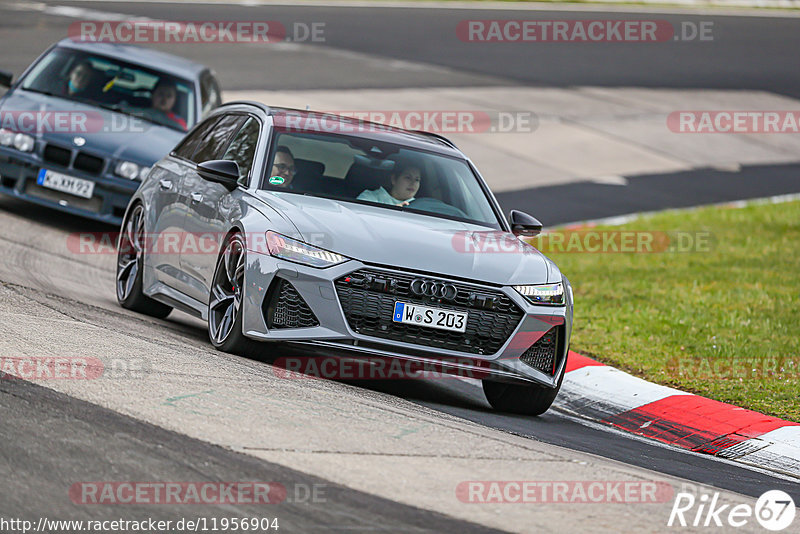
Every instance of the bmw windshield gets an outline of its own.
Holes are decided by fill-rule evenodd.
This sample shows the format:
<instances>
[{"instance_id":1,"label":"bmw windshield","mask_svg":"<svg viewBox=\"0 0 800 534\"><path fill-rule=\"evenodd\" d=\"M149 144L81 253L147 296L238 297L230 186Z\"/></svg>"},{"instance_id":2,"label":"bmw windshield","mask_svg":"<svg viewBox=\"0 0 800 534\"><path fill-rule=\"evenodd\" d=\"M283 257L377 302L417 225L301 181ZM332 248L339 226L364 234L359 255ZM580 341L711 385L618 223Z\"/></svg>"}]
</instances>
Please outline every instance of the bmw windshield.
<instances>
[{"instance_id":1,"label":"bmw windshield","mask_svg":"<svg viewBox=\"0 0 800 534\"><path fill-rule=\"evenodd\" d=\"M498 217L477 177L467 162L463 160L371 138L320 132L277 132L273 136L272 148L262 188L272 191L314 195L343 201L363 203L395 210L404 210L501 229Z\"/></svg>"},{"instance_id":2,"label":"bmw windshield","mask_svg":"<svg viewBox=\"0 0 800 534\"><path fill-rule=\"evenodd\" d=\"M38 62L22 82L22 89L78 101L132 115L180 131L185 131L195 123L193 85L188 81L170 76L162 72L138 66L108 57L65 48L57 47Z\"/></svg>"}]
</instances>

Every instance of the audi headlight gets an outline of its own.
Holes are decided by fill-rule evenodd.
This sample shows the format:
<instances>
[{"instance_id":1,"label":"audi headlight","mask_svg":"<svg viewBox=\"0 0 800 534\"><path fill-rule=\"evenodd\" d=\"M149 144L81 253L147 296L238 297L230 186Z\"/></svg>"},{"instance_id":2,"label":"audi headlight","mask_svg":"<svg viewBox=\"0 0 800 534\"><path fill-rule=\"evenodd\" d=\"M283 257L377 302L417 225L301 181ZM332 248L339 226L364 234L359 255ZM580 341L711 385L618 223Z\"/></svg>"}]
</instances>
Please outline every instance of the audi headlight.
<instances>
[{"instance_id":1,"label":"audi headlight","mask_svg":"<svg viewBox=\"0 0 800 534\"><path fill-rule=\"evenodd\" d=\"M33 150L35 143L34 138L30 135L22 133L18 133L14 136L13 143L14 147L18 150L24 152L29 152Z\"/></svg>"},{"instance_id":2,"label":"audi headlight","mask_svg":"<svg viewBox=\"0 0 800 534\"><path fill-rule=\"evenodd\" d=\"M135 163L128 161L121 161L116 165L115 169L115 173L119 176L127 179L132 180L136 179L139 175L140 170L139 166Z\"/></svg>"},{"instance_id":3,"label":"audi headlight","mask_svg":"<svg viewBox=\"0 0 800 534\"><path fill-rule=\"evenodd\" d=\"M0 129L0 145L5 146L10 146L13 144L15 133L7 129Z\"/></svg>"},{"instance_id":4,"label":"audi headlight","mask_svg":"<svg viewBox=\"0 0 800 534\"><path fill-rule=\"evenodd\" d=\"M529 285L522 285L514 286L514 289L531 302L535 304L550 305L565 305L563 284L560 282L553 284Z\"/></svg>"},{"instance_id":5,"label":"audi headlight","mask_svg":"<svg viewBox=\"0 0 800 534\"><path fill-rule=\"evenodd\" d=\"M343 262L348 259L341 255L295 240L269 230L266 234L268 248L271 255L286 260L319 268L326 268Z\"/></svg>"}]
</instances>

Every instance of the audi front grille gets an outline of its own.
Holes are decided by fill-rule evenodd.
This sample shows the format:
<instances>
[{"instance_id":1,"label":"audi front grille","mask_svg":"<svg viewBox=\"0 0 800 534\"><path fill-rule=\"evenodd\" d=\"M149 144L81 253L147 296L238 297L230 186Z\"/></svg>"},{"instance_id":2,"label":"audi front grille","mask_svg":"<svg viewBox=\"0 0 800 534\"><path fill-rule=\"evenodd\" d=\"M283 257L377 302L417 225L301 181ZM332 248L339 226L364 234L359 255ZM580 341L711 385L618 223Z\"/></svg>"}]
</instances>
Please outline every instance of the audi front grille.
<instances>
[{"instance_id":1,"label":"audi front grille","mask_svg":"<svg viewBox=\"0 0 800 534\"><path fill-rule=\"evenodd\" d=\"M408 273L388 272L370 269L362 269L335 280L335 285L338 297L350 328L359 334L394 341L400 341L417 345L476 354L494 354L503 346L523 317L523 313L513 301L500 291ZM469 313L465 333L452 332L392 321L396 301Z\"/></svg>"}]
</instances>

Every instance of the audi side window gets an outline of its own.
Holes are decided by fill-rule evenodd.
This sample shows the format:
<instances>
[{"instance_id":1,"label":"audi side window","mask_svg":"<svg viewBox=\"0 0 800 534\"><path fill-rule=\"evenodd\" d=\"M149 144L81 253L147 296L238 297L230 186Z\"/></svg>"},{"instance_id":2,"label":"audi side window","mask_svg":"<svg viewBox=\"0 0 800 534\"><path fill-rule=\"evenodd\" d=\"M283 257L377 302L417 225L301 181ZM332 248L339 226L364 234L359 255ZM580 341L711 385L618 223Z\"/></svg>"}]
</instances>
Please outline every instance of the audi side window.
<instances>
[{"instance_id":1,"label":"audi side window","mask_svg":"<svg viewBox=\"0 0 800 534\"><path fill-rule=\"evenodd\" d=\"M208 134L199 144L192 158L192 162L199 163L217 159L221 159L225 149L233 136L247 117L243 115L236 114L224 115L214 126Z\"/></svg>"},{"instance_id":2,"label":"audi side window","mask_svg":"<svg viewBox=\"0 0 800 534\"><path fill-rule=\"evenodd\" d=\"M249 117L230 143L222 159L234 161L239 165L240 175L239 183L245 185L254 161L255 153L260 127L259 123L254 117Z\"/></svg>"},{"instance_id":3,"label":"audi side window","mask_svg":"<svg viewBox=\"0 0 800 534\"><path fill-rule=\"evenodd\" d=\"M215 78L210 72L206 71L201 77L201 109L202 116L205 116L221 104L221 94L219 86Z\"/></svg>"},{"instance_id":4,"label":"audi side window","mask_svg":"<svg viewBox=\"0 0 800 534\"><path fill-rule=\"evenodd\" d=\"M191 133L184 138L176 147L172 152L177 156L189 160L190 160L201 140L205 138L205 137L215 124L219 121L219 117L213 117L200 125Z\"/></svg>"}]
</instances>

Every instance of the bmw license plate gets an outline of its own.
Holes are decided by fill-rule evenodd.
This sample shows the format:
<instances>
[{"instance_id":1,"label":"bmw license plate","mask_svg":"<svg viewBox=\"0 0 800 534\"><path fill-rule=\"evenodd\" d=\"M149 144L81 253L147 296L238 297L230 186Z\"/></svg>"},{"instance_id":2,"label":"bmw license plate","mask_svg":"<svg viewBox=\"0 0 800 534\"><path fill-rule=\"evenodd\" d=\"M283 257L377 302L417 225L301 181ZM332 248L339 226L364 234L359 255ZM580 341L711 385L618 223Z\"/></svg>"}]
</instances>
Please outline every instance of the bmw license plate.
<instances>
[{"instance_id":1,"label":"bmw license plate","mask_svg":"<svg viewBox=\"0 0 800 534\"><path fill-rule=\"evenodd\" d=\"M95 183L91 181L82 179L45 169L41 169L37 178L37 184L44 187L84 198L91 198L92 196Z\"/></svg>"},{"instance_id":2,"label":"bmw license plate","mask_svg":"<svg viewBox=\"0 0 800 534\"><path fill-rule=\"evenodd\" d=\"M393 322L423 326L464 333L466 329L468 313L422 306L400 302L396 302L393 317Z\"/></svg>"}]
</instances>

